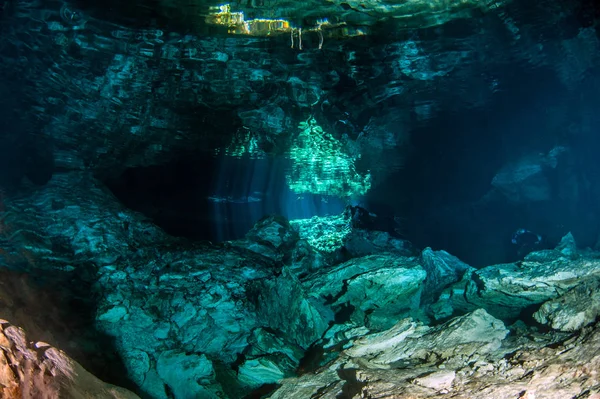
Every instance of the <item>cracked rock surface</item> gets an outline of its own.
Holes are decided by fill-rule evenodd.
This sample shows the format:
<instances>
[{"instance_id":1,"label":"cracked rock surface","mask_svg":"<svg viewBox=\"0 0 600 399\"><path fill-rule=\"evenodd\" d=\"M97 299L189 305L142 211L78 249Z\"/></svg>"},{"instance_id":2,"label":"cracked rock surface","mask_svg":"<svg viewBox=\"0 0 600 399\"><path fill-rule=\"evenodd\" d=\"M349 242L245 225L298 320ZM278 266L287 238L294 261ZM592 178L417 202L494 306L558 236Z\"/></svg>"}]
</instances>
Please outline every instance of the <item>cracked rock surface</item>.
<instances>
[{"instance_id":1,"label":"cracked rock surface","mask_svg":"<svg viewBox=\"0 0 600 399\"><path fill-rule=\"evenodd\" d=\"M2 270L0 289L0 397L8 399L17 398L88 398L133 399L139 397L129 390L104 382L92 374L78 362L68 355L67 351L82 359L88 367L99 369L99 367L119 369L119 360L98 354L104 349L101 336L97 334L93 335L81 326L82 322L75 313L70 313L62 298L46 286L42 288L36 281L21 274ZM115 380L114 375L103 371L106 377ZM54 282L51 286L59 288Z\"/></svg>"},{"instance_id":2,"label":"cracked rock surface","mask_svg":"<svg viewBox=\"0 0 600 399\"><path fill-rule=\"evenodd\" d=\"M474 269L444 251L425 250L413 256L384 246L379 253L352 257L340 246L337 252L321 254L322 265L309 272L300 267L305 259L317 259L319 250L310 246L287 221L279 217L262 219L243 240L215 244L171 238L140 215L125 208L99 184L73 184L94 181L82 172L61 174L27 196L6 201L6 206L21 218L5 217L5 228L13 229L10 261L14 267L59 279L66 296L77 290L66 281L87 281L87 288L79 293L81 299L93 297L93 329L111 339L128 382L141 397L155 398L220 397L239 398L250 392L266 392L274 398L340 397L469 397L482 389L487 397L510 397L514 395L555 398L597 393L597 341L595 299L598 295L596 252L577 250L573 239L567 237L556 249L534 252L521 262ZM16 310L13 297L24 290L8 291L4 297L6 320L14 319L33 333L40 331L29 315ZM76 358L85 358L91 331L75 330L68 340L55 339ZM51 319L59 328L49 329L46 338L50 341L70 315L58 313ZM97 362L109 363L116 360L100 356Z\"/></svg>"}]
</instances>

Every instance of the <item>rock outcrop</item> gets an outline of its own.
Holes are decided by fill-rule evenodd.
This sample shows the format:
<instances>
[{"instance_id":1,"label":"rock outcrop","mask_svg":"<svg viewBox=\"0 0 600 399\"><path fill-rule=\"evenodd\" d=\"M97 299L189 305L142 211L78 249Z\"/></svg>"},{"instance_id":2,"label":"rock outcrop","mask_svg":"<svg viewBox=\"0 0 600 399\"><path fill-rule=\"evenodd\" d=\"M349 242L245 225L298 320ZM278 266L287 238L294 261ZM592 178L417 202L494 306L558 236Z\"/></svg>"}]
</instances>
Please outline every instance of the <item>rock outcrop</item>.
<instances>
[{"instance_id":1,"label":"rock outcrop","mask_svg":"<svg viewBox=\"0 0 600 399\"><path fill-rule=\"evenodd\" d=\"M0 322L0 397L7 399L30 398L63 398L68 399L87 398L110 399L135 399L140 397L125 389L121 388L103 382L84 369L81 365L70 358L62 351L42 341L31 342L25 331L19 327L12 325L3 318Z\"/></svg>"},{"instance_id":2,"label":"rock outcrop","mask_svg":"<svg viewBox=\"0 0 600 399\"><path fill-rule=\"evenodd\" d=\"M545 302L562 296L568 291L591 279L597 279L600 272L600 262L593 256L583 256L573 259L571 250L565 255L560 249L554 250L547 250L535 252L528 255L524 261L508 264L495 265L472 271L465 274L463 280L446 289L437 306L451 306L455 311L460 312L470 311L482 307L496 317L508 321L513 320L521 316L521 312L534 308Z\"/></svg>"},{"instance_id":3,"label":"rock outcrop","mask_svg":"<svg viewBox=\"0 0 600 399\"><path fill-rule=\"evenodd\" d=\"M59 276L66 275L89 284L88 300L95 299L89 309L95 330L110 337L124 368L123 374L142 397L154 398L220 397L239 398L252 391L276 390L272 397L379 395L440 395L448 391L466 397L487 382L491 398L515 390L537 392L542 381L557 372L552 365L568 356L558 349L576 341L591 348L596 339L595 327L599 266L595 252L577 250L575 241L568 235L556 249L531 253L524 261L474 269L448 253L427 248L417 257L381 240L381 235L351 228L334 239L340 243L332 252L318 241L308 241L296 224L279 217L263 218L243 240L215 244L171 238L144 218L122 206L103 186L74 183L94 180L81 173L64 173L22 199L5 202L8 209L21 218L5 217L5 229L15 229L6 240L13 241L12 253L4 256L5 262L34 274ZM583 378L556 385L556 391L593 389L593 373L575 358L568 366ZM359 235L369 246L369 256L344 250L345 240ZM79 344L75 339L69 348L78 356ZM596 360L589 350L584 358L593 365ZM18 317L7 304L7 319Z\"/></svg>"},{"instance_id":4,"label":"rock outcrop","mask_svg":"<svg viewBox=\"0 0 600 399\"><path fill-rule=\"evenodd\" d=\"M380 397L385 398L456 398L465 399L477 397L494 399L517 398L533 398L556 399L580 397L600 398L600 385L597 371L600 366L600 333L598 329L586 329L576 337L548 346L538 343L535 348L518 350L492 361L479 356L472 358L467 357L450 367L444 364L416 366L409 368L389 368L369 367L358 361L341 361L324 368L315 374L292 379L283 380L283 386L270 398L304 398L308 397L331 398L341 397L354 398ZM382 350L374 346L373 351Z\"/></svg>"}]
</instances>

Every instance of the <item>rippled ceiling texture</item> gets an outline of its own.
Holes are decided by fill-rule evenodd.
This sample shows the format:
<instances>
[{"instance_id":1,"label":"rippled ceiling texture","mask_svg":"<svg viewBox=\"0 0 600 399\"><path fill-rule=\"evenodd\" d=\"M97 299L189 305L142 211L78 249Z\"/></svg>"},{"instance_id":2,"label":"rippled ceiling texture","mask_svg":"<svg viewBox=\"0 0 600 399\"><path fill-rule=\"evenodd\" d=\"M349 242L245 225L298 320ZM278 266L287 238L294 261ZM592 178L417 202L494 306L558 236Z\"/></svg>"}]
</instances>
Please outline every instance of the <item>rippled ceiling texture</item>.
<instances>
[{"instance_id":1,"label":"rippled ceiling texture","mask_svg":"<svg viewBox=\"0 0 600 399\"><path fill-rule=\"evenodd\" d=\"M420 187L412 186L397 173L418 161L431 165L448 155L435 156L436 146L454 136L454 143L473 143L476 129L498 148L525 146L545 131L554 136L566 129L569 99L558 93L551 100L537 93L529 74L555 83L562 91L575 92L598 61L598 43L595 7L581 2L457 1L250 1L223 3L204 1L3 1L1 54L0 113L10 122L2 133L5 153L0 162L12 170L2 177L3 185L17 185L23 176L43 184L54 170L91 170L100 180L121 182L128 171L185 160L186 166L213 158L265 160L255 171L263 180L287 182L269 187L245 180L243 193L231 193L232 176L216 176L222 162L210 166L215 181L203 196L237 201L255 191L282 198L272 211L287 213L292 199L304 199L306 195L328 196L341 203L322 210L336 212L346 203L382 203L389 212L405 218L421 211L407 208L400 202L426 203L417 193L442 182L444 173L421 177ZM535 132L523 135L500 115L505 113L550 114L549 119L539 120ZM491 156L488 167L477 167L475 185L488 184L507 159ZM532 107L530 111L512 101L513 108L500 104L502 95L516 88L524 92L515 96ZM468 168L457 148L452 148L455 158L437 169ZM382 195L374 190L403 186L408 188L402 196ZM432 144L427 158L423 149L428 136ZM419 132L436 129L436 137ZM470 126L458 126L466 120L473 120ZM313 205L303 216L316 211ZM288 160L274 164L276 158Z\"/></svg>"}]
</instances>

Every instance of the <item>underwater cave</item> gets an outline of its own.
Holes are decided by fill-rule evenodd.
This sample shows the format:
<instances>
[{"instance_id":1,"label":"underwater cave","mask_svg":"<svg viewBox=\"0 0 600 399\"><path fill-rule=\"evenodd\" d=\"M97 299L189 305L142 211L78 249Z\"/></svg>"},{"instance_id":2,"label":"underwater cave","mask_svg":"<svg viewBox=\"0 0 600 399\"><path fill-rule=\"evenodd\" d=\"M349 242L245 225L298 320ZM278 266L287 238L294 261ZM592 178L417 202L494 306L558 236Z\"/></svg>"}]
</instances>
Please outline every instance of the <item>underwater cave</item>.
<instances>
[{"instance_id":1,"label":"underwater cave","mask_svg":"<svg viewBox=\"0 0 600 399\"><path fill-rule=\"evenodd\" d=\"M45 2L0 0L0 116L4 122L0 141L0 397L120 398L177 399L433 397L600 397L597 381L600 302L600 65L600 8L593 1L427 0L360 2L339 0L216 2L209 0L135 0L131 2L62 0Z\"/></svg>"}]
</instances>

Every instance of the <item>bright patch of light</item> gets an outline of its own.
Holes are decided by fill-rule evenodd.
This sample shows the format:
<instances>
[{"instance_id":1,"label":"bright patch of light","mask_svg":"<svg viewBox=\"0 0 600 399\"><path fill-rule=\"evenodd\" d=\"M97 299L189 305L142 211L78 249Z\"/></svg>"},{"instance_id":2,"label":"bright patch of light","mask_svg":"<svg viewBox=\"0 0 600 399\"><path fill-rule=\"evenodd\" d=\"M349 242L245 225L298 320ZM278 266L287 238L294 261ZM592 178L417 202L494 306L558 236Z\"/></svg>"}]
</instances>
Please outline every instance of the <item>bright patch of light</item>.
<instances>
[{"instance_id":1,"label":"bright patch of light","mask_svg":"<svg viewBox=\"0 0 600 399\"><path fill-rule=\"evenodd\" d=\"M346 153L341 142L326 132L319 126L313 117L299 125L300 132L293 144L289 155L292 162L292 166L286 177L289 186L295 193L307 193L345 197L363 196L371 187L371 178L370 173L363 175L357 172L354 164L355 159Z\"/></svg>"}]
</instances>

